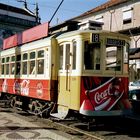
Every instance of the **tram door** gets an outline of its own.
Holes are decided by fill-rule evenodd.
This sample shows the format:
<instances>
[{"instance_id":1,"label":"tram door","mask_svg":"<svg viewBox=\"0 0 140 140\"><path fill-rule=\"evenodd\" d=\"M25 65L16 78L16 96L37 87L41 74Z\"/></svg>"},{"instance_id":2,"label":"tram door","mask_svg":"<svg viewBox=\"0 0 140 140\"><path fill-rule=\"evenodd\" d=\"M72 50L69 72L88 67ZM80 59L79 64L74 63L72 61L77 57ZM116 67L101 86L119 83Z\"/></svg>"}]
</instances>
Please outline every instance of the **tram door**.
<instances>
[{"instance_id":1,"label":"tram door","mask_svg":"<svg viewBox=\"0 0 140 140\"><path fill-rule=\"evenodd\" d=\"M58 104L61 105L65 106L66 107L70 107L71 101L71 95L74 90L72 84L73 86L72 79L73 72L76 68L76 46L75 42L71 43L67 42L67 43L60 44L59 47L59 73L58 75L59 79L58 77L59 82L58 91Z\"/></svg>"}]
</instances>

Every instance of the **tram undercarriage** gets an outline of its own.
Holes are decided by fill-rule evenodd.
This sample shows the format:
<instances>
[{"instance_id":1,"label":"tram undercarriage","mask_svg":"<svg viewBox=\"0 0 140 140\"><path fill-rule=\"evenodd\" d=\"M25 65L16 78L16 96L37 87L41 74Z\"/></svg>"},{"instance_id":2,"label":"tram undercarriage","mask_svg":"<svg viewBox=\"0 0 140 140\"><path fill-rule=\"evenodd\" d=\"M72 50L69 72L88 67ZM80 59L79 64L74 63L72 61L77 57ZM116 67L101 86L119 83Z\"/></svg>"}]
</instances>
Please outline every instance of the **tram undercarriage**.
<instances>
[{"instance_id":1,"label":"tram undercarriage","mask_svg":"<svg viewBox=\"0 0 140 140\"><path fill-rule=\"evenodd\" d=\"M13 108L18 110L22 110L34 115L42 117L46 117L45 118L50 116L50 112L54 110L55 104L52 102L45 101L41 100L31 99L33 98L28 98L24 96L18 96L17 94L17 96L9 94L3 93L1 93L0 102L0 103L4 103L5 106Z\"/></svg>"}]
</instances>

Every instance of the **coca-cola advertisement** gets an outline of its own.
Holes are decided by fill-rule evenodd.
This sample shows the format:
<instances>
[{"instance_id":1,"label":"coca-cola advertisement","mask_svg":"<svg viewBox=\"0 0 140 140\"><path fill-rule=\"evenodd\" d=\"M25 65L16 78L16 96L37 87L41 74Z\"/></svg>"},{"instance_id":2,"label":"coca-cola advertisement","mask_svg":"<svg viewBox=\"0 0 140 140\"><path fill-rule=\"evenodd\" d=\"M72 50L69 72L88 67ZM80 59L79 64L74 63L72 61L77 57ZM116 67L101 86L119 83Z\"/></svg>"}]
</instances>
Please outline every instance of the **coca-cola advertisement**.
<instances>
[{"instance_id":1,"label":"coca-cola advertisement","mask_svg":"<svg viewBox=\"0 0 140 140\"><path fill-rule=\"evenodd\" d=\"M81 105L80 112L83 114L87 113L88 111L92 112L99 111L103 111L120 110L130 108L130 104L128 100L128 78L116 77L82 77L81 100Z\"/></svg>"}]
</instances>

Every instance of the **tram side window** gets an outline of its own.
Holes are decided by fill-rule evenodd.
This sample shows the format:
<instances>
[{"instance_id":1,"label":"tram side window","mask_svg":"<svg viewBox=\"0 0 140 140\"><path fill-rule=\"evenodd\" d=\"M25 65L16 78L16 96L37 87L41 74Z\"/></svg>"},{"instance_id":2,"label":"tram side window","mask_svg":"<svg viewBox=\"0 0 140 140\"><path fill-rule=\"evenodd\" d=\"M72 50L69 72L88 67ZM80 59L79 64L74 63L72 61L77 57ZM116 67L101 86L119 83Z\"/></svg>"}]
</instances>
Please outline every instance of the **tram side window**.
<instances>
[{"instance_id":1,"label":"tram side window","mask_svg":"<svg viewBox=\"0 0 140 140\"><path fill-rule=\"evenodd\" d=\"M76 48L77 44L75 40L73 43L73 61L72 68L75 69L76 69Z\"/></svg>"},{"instance_id":2,"label":"tram side window","mask_svg":"<svg viewBox=\"0 0 140 140\"><path fill-rule=\"evenodd\" d=\"M12 56L11 59L10 67L10 71L11 75L14 75L15 73L15 56Z\"/></svg>"},{"instance_id":3,"label":"tram side window","mask_svg":"<svg viewBox=\"0 0 140 140\"><path fill-rule=\"evenodd\" d=\"M22 63L22 74L26 75L27 73L28 67L27 69L27 65L28 61L27 63L28 59L28 53L24 53L22 56L22 60L23 58Z\"/></svg>"},{"instance_id":4,"label":"tram side window","mask_svg":"<svg viewBox=\"0 0 140 140\"><path fill-rule=\"evenodd\" d=\"M35 64L35 59L36 53L35 52L31 52L30 55L30 62L28 63L30 63L29 67L30 65L29 73L31 74L35 74L36 69Z\"/></svg>"},{"instance_id":5,"label":"tram side window","mask_svg":"<svg viewBox=\"0 0 140 140\"><path fill-rule=\"evenodd\" d=\"M129 43L126 43L125 47L124 45L124 51L123 49L124 53L123 55L125 56L123 56L124 60L123 62L124 62L123 66L124 64L124 72L127 73L129 72L128 68L130 67L128 67L129 61L129 54L128 56L129 52L128 54L129 50Z\"/></svg>"},{"instance_id":6,"label":"tram side window","mask_svg":"<svg viewBox=\"0 0 140 140\"><path fill-rule=\"evenodd\" d=\"M70 44L66 44L66 58L65 65L65 69L69 69L70 59Z\"/></svg>"},{"instance_id":7,"label":"tram side window","mask_svg":"<svg viewBox=\"0 0 140 140\"><path fill-rule=\"evenodd\" d=\"M111 46L107 45L106 48L106 70L111 70L120 71L121 69L121 64L122 62L121 61L122 57L121 54L122 56L121 47L117 46Z\"/></svg>"},{"instance_id":8,"label":"tram side window","mask_svg":"<svg viewBox=\"0 0 140 140\"><path fill-rule=\"evenodd\" d=\"M93 43L89 44L88 41L85 41L84 48L84 69L89 70L93 69L94 70L100 70L100 43Z\"/></svg>"},{"instance_id":9,"label":"tram side window","mask_svg":"<svg viewBox=\"0 0 140 140\"><path fill-rule=\"evenodd\" d=\"M4 75L4 70L5 64L4 66L5 60L5 58L2 58L1 63L2 61L1 70L1 74Z\"/></svg>"},{"instance_id":10,"label":"tram side window","mask_svg":"<svg viewBox=\"0 0 140 140\"><path fill-rule=\"evenodd\" d=\"M64 49L63 45L60 45L59 48L60 60L59 69L63 69L63 47Z\"/></svg>"},{"instance_id":11,"label":"tram side window","mask_svg":"<svg viewBox=\"0 0 140 140\"><path fill-rule=\"evenodd\" d=\"M37 63L37 74L43 74L44 72L44 50L40 50L39 52L38 50Z\"/></svg>"},{"instance_id":12,"label":"tram side window","mask_svg":"<svg viewBox=\"0 0 140 140\"><path fill-rule=\"evenodd\" d=\"M10 57L6 57L6 75L10 74L9 73L9 65Z\"/></svg>"},{"instance_id":13,"label":"tram side window","mask_svg":"<svg viewBox=\"0 0 140 140\"><path fill-rule=\"evenodd\" d=\"M16 60L16 75L20 75L20 68L21 64L20 66L21 59L21 55L17 55Z\"/></svg>"}]
</instances>

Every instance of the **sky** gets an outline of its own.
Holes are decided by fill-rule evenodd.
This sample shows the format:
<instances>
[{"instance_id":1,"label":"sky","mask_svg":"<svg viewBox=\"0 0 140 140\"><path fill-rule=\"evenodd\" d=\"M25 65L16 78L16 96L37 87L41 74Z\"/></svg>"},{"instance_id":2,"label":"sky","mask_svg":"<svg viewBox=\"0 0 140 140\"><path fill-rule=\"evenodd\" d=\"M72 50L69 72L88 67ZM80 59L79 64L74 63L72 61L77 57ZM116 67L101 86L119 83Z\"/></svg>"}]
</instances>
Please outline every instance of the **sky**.
<instances>
[{"instance_id":1,"label":"sky","mask_svg":"<svg viewBox=\"0 0 140 140\"><path fill-rule=\"evenodd\" d=\"M55 25L64 21L80 15L85 12L94 8L108 1L109 0L64 0L62 4L54 17L51 22L51 25ZM58 6L62 0L26 0L27 1L27 5L30 10L33 11L35 10L35 4L37 1L39 8L39 15L41 18L41 23L44 23L49 21L53 15ZM23 2L16 2L19 0L0 0L0 3L8 4L12 6L18 7L19 8L23 8ZM24 1L25 0L20 0L20 1Z\"/></svg>"}]
</instances>

